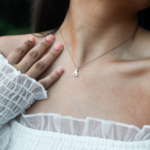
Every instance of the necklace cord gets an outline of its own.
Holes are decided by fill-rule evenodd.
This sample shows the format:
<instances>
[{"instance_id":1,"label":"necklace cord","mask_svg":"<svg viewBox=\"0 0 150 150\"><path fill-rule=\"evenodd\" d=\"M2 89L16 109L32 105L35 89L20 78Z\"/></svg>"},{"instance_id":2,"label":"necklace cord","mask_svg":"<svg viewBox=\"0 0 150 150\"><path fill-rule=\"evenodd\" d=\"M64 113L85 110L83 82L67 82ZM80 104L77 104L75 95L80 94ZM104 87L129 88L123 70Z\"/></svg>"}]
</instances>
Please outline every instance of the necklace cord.
<instances>
[{"instance_id":1,"label":"necklace cord","mask_svg":"<svg viewBox=\"0 0 150 150\"><path fill-rule=\"evenodd\" d=\"M62 31L60 31L62 39L63 39L65 46L66 46L69 53L73 61L75 66L76 66L76 68L80 68L89 63L95 60L95 59L99 59L98 58L103 56L108 53L116 49L125 43L130 39L135 36L136 33L139 27L139 25L137 25L137 27L133 35L126 40L122 43L114 48L101 55L98 57L97 57L94 59L84 64L79 67L77 67L70 53L69 49L67 45L61 32Z\"/></svg>"}]
</instances>

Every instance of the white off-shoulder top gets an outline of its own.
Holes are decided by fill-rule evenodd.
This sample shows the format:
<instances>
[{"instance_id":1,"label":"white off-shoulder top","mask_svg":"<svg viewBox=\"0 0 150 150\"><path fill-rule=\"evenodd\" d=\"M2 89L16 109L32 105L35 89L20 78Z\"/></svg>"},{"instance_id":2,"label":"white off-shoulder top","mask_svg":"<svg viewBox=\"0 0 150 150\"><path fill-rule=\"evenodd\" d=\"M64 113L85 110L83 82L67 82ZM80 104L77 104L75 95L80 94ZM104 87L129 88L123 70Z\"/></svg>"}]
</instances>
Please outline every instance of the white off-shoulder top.
<instances>
[{"instance_id":1,"label":"white off-shoulder top","mask_svg":"<svg viewBox=\"0 0 150 150\"><path fill-rule=\"evenodd\" d=\"M91 150L94 145L95 149L106 150L112 149L117 150L133 149L136 150L150 150L150 125L146 125L141 129L133 125L126 124L109 120L104 120L96 118L90 117L83 119L74 118L70 116L61 116L61 114L47 113L42 113L27 115L25 111L28 108L37 100L47 99L47 92L41 84L35 80L17 70L0 54L0 150L19 150L40 149L45 150L49 149L62 150L74 150L87 149ZM87 141L91 143L91 148L85 144ZM63 144L69 142L72 144ZM7 123L10 121L9 126ZM93 144L97 143L97 145Z\"/></svg>"}]
</instances>

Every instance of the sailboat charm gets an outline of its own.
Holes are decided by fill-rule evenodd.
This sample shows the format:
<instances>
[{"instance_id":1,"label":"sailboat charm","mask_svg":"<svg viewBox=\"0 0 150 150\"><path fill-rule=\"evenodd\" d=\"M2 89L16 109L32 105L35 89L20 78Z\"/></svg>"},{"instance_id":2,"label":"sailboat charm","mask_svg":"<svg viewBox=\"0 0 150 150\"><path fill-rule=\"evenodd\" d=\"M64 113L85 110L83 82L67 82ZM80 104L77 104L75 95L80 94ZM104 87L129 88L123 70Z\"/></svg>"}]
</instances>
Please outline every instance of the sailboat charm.
<instances>
[{"instance_id":1,"label":"sailboat charm","mask_svg":"<svg viewBox=\"0 0 150 150\"><path fill-rule=\"evenodd\" d=\"M73 76L77 77L78 75L78 66L73 74Z\"/></svg>"}]
</instances>

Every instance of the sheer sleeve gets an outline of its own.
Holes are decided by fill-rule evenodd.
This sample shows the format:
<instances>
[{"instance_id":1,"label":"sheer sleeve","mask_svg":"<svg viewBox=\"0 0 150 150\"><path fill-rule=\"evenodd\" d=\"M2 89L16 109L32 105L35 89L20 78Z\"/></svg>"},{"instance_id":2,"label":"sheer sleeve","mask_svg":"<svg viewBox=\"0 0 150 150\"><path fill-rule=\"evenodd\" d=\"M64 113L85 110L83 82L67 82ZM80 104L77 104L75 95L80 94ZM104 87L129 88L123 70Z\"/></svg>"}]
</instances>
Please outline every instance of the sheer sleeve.
<instances>
[{"instance_id":1,"label":"sheer sleeve","mask_svg":"<svg viewBox=\"0 0 150 150\"><path fill-rule=\"evenodd\" d=\"M9 128L10 127L5 124L25 111L28 108L35 102L35 100L47 99L47 92L42 85L34 79L25 74L23 74L19 71L16 70L16 68L9 64L8 60L3 57L4 56L0 54L0 150L3 150L5 146L7 139L9 136ZM2 143L1 143L4 139L6 141Z\"/></svg>"}]
</instances>

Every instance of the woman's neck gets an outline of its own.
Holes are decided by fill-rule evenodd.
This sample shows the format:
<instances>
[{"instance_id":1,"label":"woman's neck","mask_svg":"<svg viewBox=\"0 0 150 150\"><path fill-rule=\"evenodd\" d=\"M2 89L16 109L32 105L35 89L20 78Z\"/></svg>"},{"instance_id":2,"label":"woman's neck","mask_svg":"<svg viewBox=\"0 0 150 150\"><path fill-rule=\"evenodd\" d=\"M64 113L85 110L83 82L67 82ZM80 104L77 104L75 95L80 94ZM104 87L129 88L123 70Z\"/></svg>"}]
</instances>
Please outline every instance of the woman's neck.
<instances>
[{"instance_id":1,"label":"woman's neck","mask_svg":"<svg viewBox=\"0 0 150 150\"><path fill-rule=\"evenodd\" d=\"M77 64L79 66L97 57L122 43L128 38L133 35L136 29L137 25L137 20L138 20L137 16L138 10L130 11L129 6L125 6L124 2L119 2L116 0L116 2L108 0L87 0L89 1L83 0L84 1L78 0L72 0L70 6L69 10L65 19L60 29L68 47L74 60ZM132 42L126 43L126 48L132 46L133 39ZM116 49L120 50L118 51L123 50L122 46ZM111 56L111 52L109 55Z\"/></svg>"}]
</instances>

